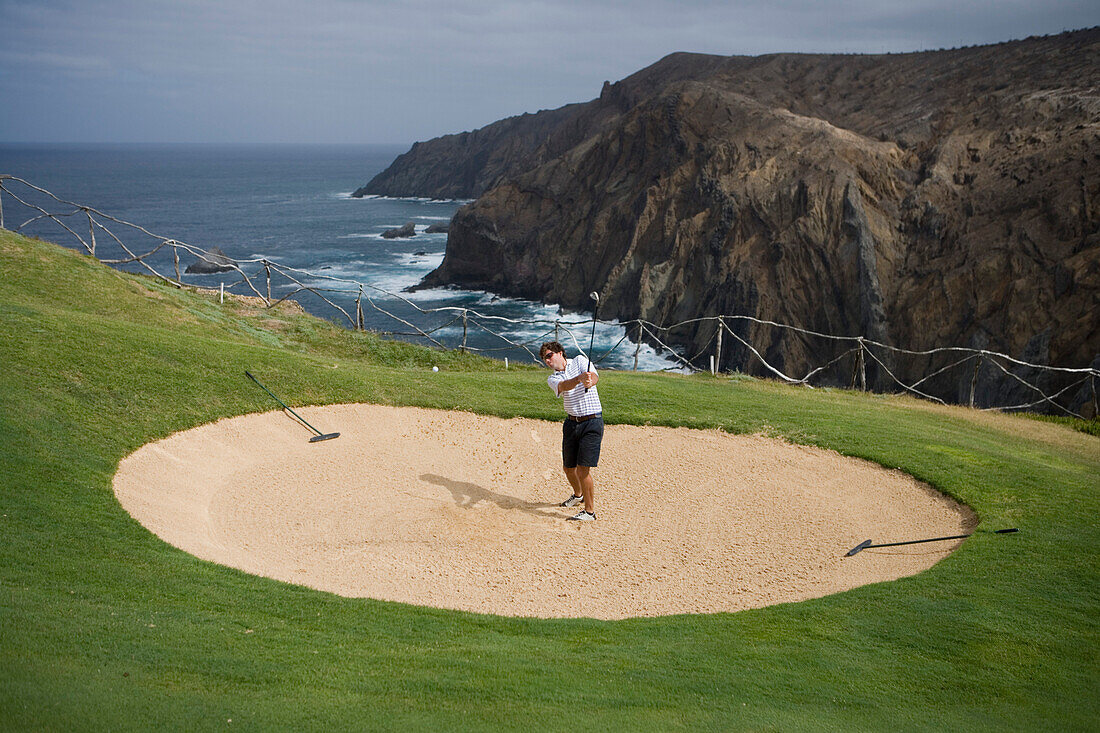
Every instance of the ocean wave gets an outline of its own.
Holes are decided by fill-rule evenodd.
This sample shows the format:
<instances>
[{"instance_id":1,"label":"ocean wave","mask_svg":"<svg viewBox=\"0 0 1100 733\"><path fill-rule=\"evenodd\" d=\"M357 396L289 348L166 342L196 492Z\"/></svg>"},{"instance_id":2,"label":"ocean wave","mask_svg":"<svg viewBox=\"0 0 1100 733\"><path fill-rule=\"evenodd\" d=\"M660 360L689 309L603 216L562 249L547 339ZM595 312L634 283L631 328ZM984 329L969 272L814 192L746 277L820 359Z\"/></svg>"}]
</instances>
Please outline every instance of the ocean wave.
<instances>
[{"instance_id":1,"label":"ocean wave","mask_svg":"<svg viewBox=\"0 0 1100 733\"><path fill-rule=\"evenodd\" d=\"M418 223L414 222L414 229L417 237L423 237L427 239L442 238L446 237L446 233L427 233L426 231L430 225ZM398 229L404 226L406 222L401 223L395 223L381 224L377 225L382 231L375 236L381 237L382 232L393 229ZM393 241L405 241L412 238L397 238ZM428 218L426 217L409 217L413 219L420 218Z\"/></svg>"},{"instance_id":2,"label":"ocean wave","mask_svg":"<svg viewBox=\"0 0 1100 733\"><path fill-rule=\"evenodd\" d=\"M358 283L366 286L365 294L385 310L392 310L386 302L405 308L396 301L406 301L428 312L436 308L466 308L477 313L470 315L469 337L477 339L478 347L492 354L492 350L508 348L508 341L534 350L544 341L557 339L570 354L587 352L592 334L592 312L566 310L557 305L505 296L482 290L467 290L455 288L434 288L407 292L442 263L445 252L394 252L384 261L361 259L327 261L307 268L312 277L299 278L304 286L326 291L328 297L341 293L350 298L358 295ZM603 368L632 370L637 350L638 369L644 371L683 371L675 357L646 343L639 346L629 338L628 327L617 320L596 323L593 355ZM436 331L434 337L447 343L457 343L462 336L462 323L456 323ZM282 294L297 286L284 283L273 284L273 290ZM414 322L446 318L445 312L431 316L413 316ZM500 333L506 340L492 336L485 331ZM381 235L358 235L369 239Z\"/></svg>"},{"instance_id":3,"label":"ocean wave","mask_svg":"<svg viewBox=\"0 0 1100 733\"><path fill-rule=\"evenodd\" d=\"M674 358L646 343L639 345L628 338L626 327L616 323L599 323L591 353L599 369L632 370L636 351L639 371L657 371L662 370L686 372ZM555 318L535 319L536 323L508 324L494 319L481 322L483 328L500 334L513 343L525 346L534 352L546 340L559 340L569 354L587 353L591 331L580 327L555 329ZM467 334L475 334L479 349L505 348L509 345L505 340L491 336L480 329L467 328ZM440 329L433 334L439 340L447 342L456 341L462 337L463 327L459 322Z\"/></svg>"},{"instance_id":4,"label":"ocean wave","mask_svg":"<svg viewBox=\"0 0 1100 733\"><path fill-rule=\"evenodd\" d=\"M402 268L420 268L424 270L424 274L439 267L444 258L444 252L429 252L425 251L422 253L397 253L394 259Z\"/></svg>"},{"instance_id":5,"label":"ocean wave","mask_svg":"<svg viewBox=\"0 0 1100 733\"><path fill-rule=\"evenodd\" d=\"M396 266L379 274L379 263L358 260L322 265L311 270L315 276L302 279L303 286L325 291L329 298L336 292L353 299L358 293L358 282L367 287L364 294L386 310L392 309L386 302L406 301L428 312L438 308L470 309L478 315L471 314L468 336L477 340L481 350L506 349L509 341L534 350L545 340L559 340L570 354L587 353L592 336L591 314L564 312L556 305L500 296L484 291L472 291L449 288L435 288L406 292L442 261L442 252L427 256L399 254L393 259ZM674 357L644 342L639 346L629 338L628 326L615 320L597 322L592 353L599 367L622 370L633 369L636 350L639 369L643 371L685 371ZM462 323L455 323L434 332L434 338L453 345L462 337ZM285 283L273 284L273 291L282 294L298 286ZM447 317L445 312L430 316L411 317L414 323ZM486 332L500 333L504 338L497 338Z\"/></svg>"},{"instance_id":6,"label":"ocean wave","mask_svg":"<svg viewBox=\"0 0 1100 733\"><path fill-rule=\"evenodd\" d=\"M305 284L310 286L325 287L333 286L332 278L360 283L365 283L369 278L369 273L377 269L378 263L365 260L344 260L335 262L325 262L303 269L305 274L297 272L296 276Z\"/></svg>"}]
</instances>

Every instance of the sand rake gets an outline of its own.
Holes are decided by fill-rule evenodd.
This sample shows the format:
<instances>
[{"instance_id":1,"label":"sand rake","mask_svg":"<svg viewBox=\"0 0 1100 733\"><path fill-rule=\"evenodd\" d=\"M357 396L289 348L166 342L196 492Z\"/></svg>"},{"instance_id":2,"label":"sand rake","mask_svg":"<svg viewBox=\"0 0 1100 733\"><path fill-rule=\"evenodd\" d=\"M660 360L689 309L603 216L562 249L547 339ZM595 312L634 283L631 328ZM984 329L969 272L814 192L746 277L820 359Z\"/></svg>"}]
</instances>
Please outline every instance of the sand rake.
<instances>
[{"instance_id":1,"label":"sand rake","mask_svg":"<svg viewBox=\"0 0 1100 733\"><path fill-rule=\"evenodd\" d=\"M969 537L971 534L958 535L906 541L874 544L872 540L868 539L856 546L846 553L845 557L850 557L860 552L865 549L897 546L962 539ZM995 529L994 534L1005 534L1018 532L1018 528Z\"/></svg>"},{"instance_id":2,"label":"sand rake","mask_svg":"<svg viewBox=\"0 0 1100 733\"><path fill-rule=\"evenodd\" d=\"M291 413L296 419L316 434L308 440L312 443L333 439L339 436L339 432L323 434L288 406L254 377L247 369L244 374L249 378L266 392L287 411Z\"/></svg>"}]
</instances>

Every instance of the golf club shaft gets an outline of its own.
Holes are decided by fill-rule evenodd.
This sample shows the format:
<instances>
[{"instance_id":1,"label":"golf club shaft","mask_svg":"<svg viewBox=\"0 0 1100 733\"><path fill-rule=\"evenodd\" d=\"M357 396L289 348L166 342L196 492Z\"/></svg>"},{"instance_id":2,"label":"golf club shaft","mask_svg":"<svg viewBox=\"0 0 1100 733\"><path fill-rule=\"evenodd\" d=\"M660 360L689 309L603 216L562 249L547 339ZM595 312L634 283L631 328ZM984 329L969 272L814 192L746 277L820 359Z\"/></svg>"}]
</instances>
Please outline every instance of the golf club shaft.
<instances>
[{"instance_id":1,"label":"golf club shaft","mask_svg":"<svg viewBox=\"0 0 1100 733\"><path fill-rule=\"evenodd\" d=\"M590 348L587 357L589 365L588 371L592 371L592 356L594 345L594 337L598 316L599 298L597 293L594 292L589 295L595 300L596 304L594 308L592 329L590 339ZM586 385L585 390L585 394L590 390Z\"/></svg>"}]
</instances>

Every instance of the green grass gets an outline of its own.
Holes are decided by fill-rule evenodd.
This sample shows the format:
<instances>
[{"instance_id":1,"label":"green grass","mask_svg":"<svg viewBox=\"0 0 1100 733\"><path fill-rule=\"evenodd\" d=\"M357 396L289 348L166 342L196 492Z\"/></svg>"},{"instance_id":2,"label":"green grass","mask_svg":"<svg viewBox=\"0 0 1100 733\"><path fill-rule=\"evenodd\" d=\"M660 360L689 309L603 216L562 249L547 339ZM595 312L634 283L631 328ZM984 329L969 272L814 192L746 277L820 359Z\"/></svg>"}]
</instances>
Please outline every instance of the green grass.
<instances>
[{"instance_id":1,"label":"green grass","mask_svg":"<svg viewBox=\"0 0 1100 733\"><path fill-rule=\"evenodd\" d=\"M943 562L917 576L810 601L738 613L618 621L512 619L345 598L252 576L196 559L162 542L130 518L115 501L110 482L119 460L148 441L222 417L272 409L271 400L242 376L247 367L294 405L357 401L473 410L496 415L556 419L561 407L545 391L543 371L379 340L285 309L269 312L118 273L74 252L0 231L0 497L0 729L91 730L141 729L716 730L1100 730L1100 521L1100 440L1067 427L1007 416L993 420L962 410L935 410L915 401L831 390L803 390L756 380L607 372L602 381L609 423L647 423L773 434L900 468L974 507L982 521L977 534ZM1018 535L994 536L989 529L1020 526Z\"/></svg>"},{"instance_id":2,"label":"green grass","mask_svg":"<svg viewBox=\"0 0 1100 733\"><path fill-rule=\"evenodd\" d=\"M1051 422L1068 426L1085 433L1095 436L1100 437L1100 417L1094 417L1089 419L1085 419L1069 416L1047 415L1041 415L1025 413L1027 417L1042 421Z\"/></svg>"}]
</instances>

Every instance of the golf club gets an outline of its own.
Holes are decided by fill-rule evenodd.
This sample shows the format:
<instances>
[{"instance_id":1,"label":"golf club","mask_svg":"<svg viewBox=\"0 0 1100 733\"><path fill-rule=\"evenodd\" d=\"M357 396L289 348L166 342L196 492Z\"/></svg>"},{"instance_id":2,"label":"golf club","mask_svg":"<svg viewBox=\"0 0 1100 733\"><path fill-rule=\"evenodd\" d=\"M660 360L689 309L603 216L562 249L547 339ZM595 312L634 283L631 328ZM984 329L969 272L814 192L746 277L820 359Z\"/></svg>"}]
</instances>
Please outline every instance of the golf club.
<instances>
[{"instance_id":1,"label":"golf club","mask_svg":"<svg viewBox=\"0 0 1100 733\"><path fill-rule=\"evenodd\" d=\"M598 293L594 291L589 294L590 298L595 301L595 304L593 312L593 322L590 340L590 348L587 356L589 364L589 368L588 371L591 371L592 363L592 358L591 358L594 345L594 338L600 298ZM586 387L585 392L586 394L590 388Z\"/></svg>"},{"instance_id":2,"label":"golf club","mask_svg":"<svg viewBox=\"0 0 1100 733\"><path fill-rule=\"evenodd\" d=\"M897 546L959 539L968 538L971 534L958 535L899 542L874 544L872 540L866 540L850 550L846 553L845 557L850 557L860 552L865 549ZM1018 528L1008 528L1004 529L995 530L994 534L1005 534L1019 532Z\"/></svg>"},{"instance_id":3,"label":"golf club","mask_svg":"<svg viewBox=\"0 0 1100 733\"><path fill-rule=\"evenodd\" d=\"M309 443L318 442L335 438L341 434L337 432L325 434L322 433L306 421L255 378L250 372L246 370L245 374L266 392L287 411L288 411L303 424L317 434L310 438Z\"/></svg>"}]
</instances>

